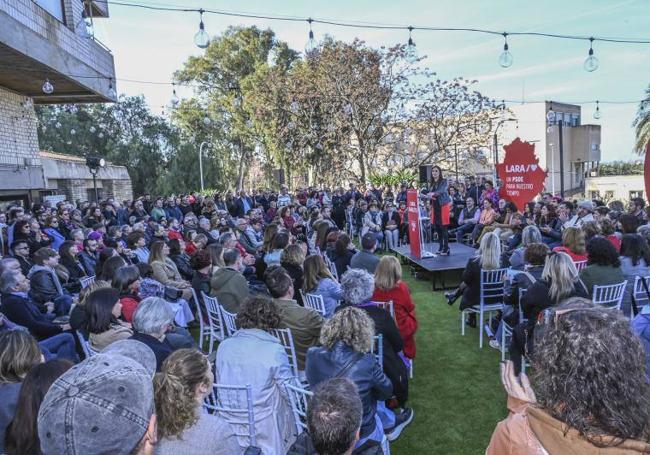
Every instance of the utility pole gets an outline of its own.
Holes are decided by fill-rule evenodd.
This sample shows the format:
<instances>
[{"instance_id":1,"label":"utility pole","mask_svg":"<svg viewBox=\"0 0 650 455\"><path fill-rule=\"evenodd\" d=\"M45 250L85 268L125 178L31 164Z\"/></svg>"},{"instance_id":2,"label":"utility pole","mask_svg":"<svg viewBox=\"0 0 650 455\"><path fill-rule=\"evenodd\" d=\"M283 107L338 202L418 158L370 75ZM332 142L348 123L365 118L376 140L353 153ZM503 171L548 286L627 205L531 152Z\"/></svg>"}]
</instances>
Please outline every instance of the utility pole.
<instances>
[{"instance_id":1,"label":"utility pole","mask_svg":"<svg viewBox=\"0 0 650 455\"><path fill-rule=\"evenodd\" d=\"M204 192L204 184L203 167L202 163L203 151L203 147L207 145L208 146L212 145L208 141L204 141L200 144L199 151L199 158L200 178L200 182L201 194L205 193Z\"/></svg>"}]
</instances>

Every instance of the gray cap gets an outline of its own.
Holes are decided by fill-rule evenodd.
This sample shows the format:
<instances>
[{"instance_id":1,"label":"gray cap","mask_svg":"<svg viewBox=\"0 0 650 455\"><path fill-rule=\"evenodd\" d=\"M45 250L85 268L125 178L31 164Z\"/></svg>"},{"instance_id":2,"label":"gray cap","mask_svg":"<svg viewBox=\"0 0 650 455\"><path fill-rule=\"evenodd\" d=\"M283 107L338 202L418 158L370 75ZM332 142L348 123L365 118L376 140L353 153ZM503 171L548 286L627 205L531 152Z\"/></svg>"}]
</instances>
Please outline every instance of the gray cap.
<instances>
[{"instance_id":1,"label":"gray cap","mask_svg":"<svg viewBox=\"0 0 650 455\"><path fill-rule=\"evenodd\" d=\"M580 208L593 212L594 208L593 202L588 200L584 200L578 203L578 208Z\"/></svg>"},{"instance_id":2,"label":"gray cap","mask_svg":"<svg viewBox=\"0 0 650 455\"><path fill-rule=\"evenodd\" d=\"M156 369L156 359L151 348L135 340L122 340L111 344L100 353L73 367L56 380L47 393L38 413L38 432L43 454L90 455L104 453L129 455L139 443L146 431L151 417L155 411L154 404L153 379Z\"/></svg>"}]
</instances>

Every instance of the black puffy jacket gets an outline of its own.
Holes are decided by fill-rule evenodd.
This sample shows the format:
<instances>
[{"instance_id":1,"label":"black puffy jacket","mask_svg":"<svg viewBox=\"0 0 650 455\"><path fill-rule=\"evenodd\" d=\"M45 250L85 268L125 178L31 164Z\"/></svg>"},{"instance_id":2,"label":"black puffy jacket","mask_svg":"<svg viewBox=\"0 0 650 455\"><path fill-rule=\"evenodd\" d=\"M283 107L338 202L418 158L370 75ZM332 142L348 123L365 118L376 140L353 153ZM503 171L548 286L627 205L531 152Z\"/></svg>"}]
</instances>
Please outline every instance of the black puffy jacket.
<instances>
[{"instance_id":1,"label":"black puffy jacket","mask_svg":"<svg viewBox=\"0 0 650 455\"><path fill-rule=\"evenodd\" d=\"M361 429L361 438L368 436L375 430L375 418L377 401L391 398L393 391L392 383L380 368L372 353L360 354L339 340L330 351L324 347L312 347L307 351L306 375L311 388L315 387L322 381L333 378L344 377L355 383L363 405L363 413Z\"/></svg>"},{"instance_id":2,"label":"black puffy jacket","mask_svg":"<svg viewBox=\"0 0 650 455\"><path fill-rule=\"evenodd\" d=\"M44 313L44 304L47 302L52 301L63 294L59 292L51 272L42 268L39 269L33 268L29 276L30 282L30 288L29 295L35 303L39 304L39 309Z\"/></svg>"}]
</instances>

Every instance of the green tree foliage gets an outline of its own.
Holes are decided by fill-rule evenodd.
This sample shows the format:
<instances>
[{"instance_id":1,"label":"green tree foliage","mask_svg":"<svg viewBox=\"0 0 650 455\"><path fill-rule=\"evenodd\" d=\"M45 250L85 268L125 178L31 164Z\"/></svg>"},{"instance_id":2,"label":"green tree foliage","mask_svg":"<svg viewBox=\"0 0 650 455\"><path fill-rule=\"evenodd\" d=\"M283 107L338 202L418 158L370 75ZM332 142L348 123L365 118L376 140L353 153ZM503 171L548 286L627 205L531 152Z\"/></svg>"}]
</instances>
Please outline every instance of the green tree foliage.
<instances>
[{"instance_id":1,"label":"green tree foliage","mask_svg":"<svg viewBox=\"0 0 650 455\"><path fill-rule=\"evenodd\" d=\"M637 153L644 154L646 145L650 142L650 85L647 86L645 93L645 99L640 104L635 118L634 125L636 128L636 142L635 146Z\"/></svg>"},{"instance_id":2,"label":"green tree foliage","mask_svg":"<svg viewBox=\"0 0 650 455\"><path fill-rule=\"evenodd\" d=\"M643 164L642 162L635 162L615 161L608 163L601 163L599 167L599 175L603 176L622 175L641 175L644 173Z\"/></svg>"}]
</instances>

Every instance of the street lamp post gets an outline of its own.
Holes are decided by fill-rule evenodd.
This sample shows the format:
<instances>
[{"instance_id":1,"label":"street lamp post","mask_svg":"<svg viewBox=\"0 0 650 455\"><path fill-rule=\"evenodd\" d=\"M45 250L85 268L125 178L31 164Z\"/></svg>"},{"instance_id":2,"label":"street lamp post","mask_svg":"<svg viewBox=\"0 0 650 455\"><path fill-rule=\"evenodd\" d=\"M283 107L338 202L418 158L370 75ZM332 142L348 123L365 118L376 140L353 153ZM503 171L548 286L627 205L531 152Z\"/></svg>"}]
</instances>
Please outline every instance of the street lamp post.
<instances>
[{"instance_id":1,"label":"street lamp post","mask_svg":"<svg viewBox=\"0 0 650 455\"><path fill-rule=\"evenodd\" d=\"M206 146L211 146L212 144L206 141L204 141L200 144L199 151L199 158L200 178L200 182L201 192L203 195L204 191L204 186L203 167L202 163L203 151L203 147Z\"/></svg>"},{"instance_id":2,"label":"street lamp post","mask_svg":"<svg viewBox=\"0 0 650 455\"><path fill-rule=\"evenodd\" d=\"M104 159L99 157L93 156L88 156L86 159L86 164L89 169L90 173L92 174L94 191L95 195L95 202L99 202L98 191L96 181L96 177L99 170L104 167L106 163Z\"/></svg>"}]
</instances>

